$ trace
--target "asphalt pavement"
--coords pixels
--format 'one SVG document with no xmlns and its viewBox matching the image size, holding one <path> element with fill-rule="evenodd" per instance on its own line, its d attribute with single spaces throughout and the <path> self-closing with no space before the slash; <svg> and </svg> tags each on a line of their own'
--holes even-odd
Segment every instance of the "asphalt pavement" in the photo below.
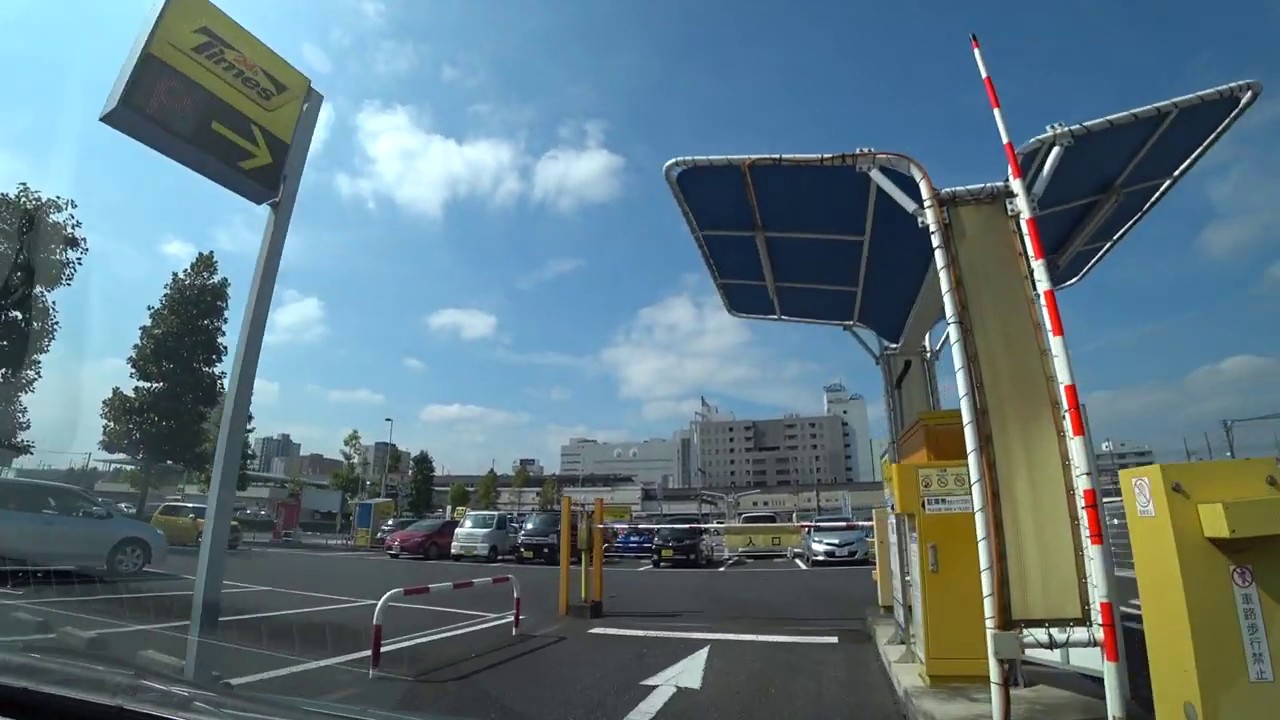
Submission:
<svg viewBox="0 0 1280 720">
<path fill-rule="evenodd" d="M 560 718 L 745 720 L 801 713 L 817 717 L 899 718 L 902 714 L 872 645 L 863 615 L 875 602 L 875 589 L 867 566 L 809 568 L 798 560 L 761 558 L 699 568 L 652 568 L 643 560 L 615 559 L 606 564 L 604 617 L 593 621 L 565 619 L 556 614 L 557 568 L 535 564 L 394 560 L 375 552 L 303 548 L 251 548 L 229 552 L 220 626 L 206 642 L 211 663 L 232 692 L 303 698 L 435 718 Z M 145 649 L 184 658 L 194 586 L 196 550 L 172 549 L 167 563 L 134 580 L 111 582 L 66 573 L 0 578 L 0 644 L 40 648 L 77 639 L 89 652 L 129 664 Z M 368 679 L 372 616 L 377 599 L 392 588 L 505 575 L 514 576 L 522 600 L 520 628 L 512 633 L 513 584 L 489 585 L 398 599 L 384 617 L 384 650 L 378 677 Z M 571 588 L 577 593 L 580 571 L 574 567 Z"/>
</svg>

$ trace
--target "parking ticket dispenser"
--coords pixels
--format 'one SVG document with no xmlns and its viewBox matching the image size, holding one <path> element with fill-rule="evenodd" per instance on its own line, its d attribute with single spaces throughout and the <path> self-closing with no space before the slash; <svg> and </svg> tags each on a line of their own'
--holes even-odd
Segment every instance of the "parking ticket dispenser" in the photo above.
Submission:
<svg viewBox="0 0 1280 720">
<path fill-rule="evenodd" d="M 976 537 L 967 468 L 963 462 L 943 461 L 893 465 L 889 476 L 897 513 L 905 515 L 906 537 L 898 540 L 907 543 L 912 601 L 912 645 L 921 668 L 921 678 L 928 684 L 987 682 L 988 674 Z"/>
<path fill-rule="evenodd" d="M 1238 720 L 1280 717 L 1280 687 L 1274 664 L 1280 659 L 1280 471 L 1274 459 L 1256 459 L 1152 465 L 1119 471 L 1120 484 L 1140 595 L 1156 717 L 1195 718 L 1199 720 Z"/>
</svg>

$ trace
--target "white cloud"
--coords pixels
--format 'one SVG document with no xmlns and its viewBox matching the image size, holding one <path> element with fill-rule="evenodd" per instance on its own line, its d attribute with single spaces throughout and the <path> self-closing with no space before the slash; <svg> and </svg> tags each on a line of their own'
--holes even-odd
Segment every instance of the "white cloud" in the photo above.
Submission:
<svg viewBox="0 0 1280 720">
<path fill-rule="evenodd" d="M 585 205 L 605 203 L 617 197 L 621 192 L 625 158 L 604 146 L 603 128 L 599 123 L 591 122 L 582 127 L 582 141 L 574 145 L 561 145 L 546 152 L 538 159 L 533 173 L 532 192 L 534 200 L 562 212 L 569 212 Z"/>
<path fill-rule="evenodd" d="M 495 138 L 455 139 L 426 129 L 408 107 L 368 104 L 356 115 L 355 122 L 360 169 L 354 174 L 339 173 L 335 180 L 338 189 L 343 196 L 363 198 L 370 208 L 376 207 L 376 200 L 385 196 L 403 209 L 434 219 L 442 218 L 448 204 L 464 200 L 482 200 L 496 206 L 511 204 L 520 194 L 525 186 L 520 174 L 523 157 L 519 146 L 510 140 Z"/>
<path fill-rule="evenodd" d="M 1086 395 L 1085 402 L 1095 442 L 1100 442 L 1106 437 L 1148 443 L 1160 449 L 1174 449 L 1181 456 L 1181 438 L 1186 437 L 1199 446 L 1207 430 L 1217 443 L 1221 443 L 1221 421 L 1225 419 L 1251 417 L 1276 412 L 1280 405 L 1280 356 L 1237 355 L 1197 368 L 1178 380 L 1155 382 L 1127 388 L 1093 392 Z M 1237 432 L 1239 454 L 1274 452 L 1271 433 L 1280 423 L 1241 425 Z M 1254 440 L 1249 439 L 1250 432 L 1262 434 Z"/>
<path fill-rule="evenodd" d="M 570 368 L 591 371 L 597 369 L 599 362 L 598 358 L 593 356 L 579 356 L 552 351 L 544 351 L 512 350 L 506 347 L 497 347 L 496 352 L 496 359 L 515 364 Z"/>
<path fill-rule="evenodd" d="M 214 245 L 216 249 L 230 252 L 247 254 L 254 253 L 260 248 L 262 235 L 262 228 L 251 223 L 249 217 L 245 215 L 236 215 L 228 222 L 215 229 L 213 233 Z"/>
<path fill-rule="evenodd" d="M 386 76 L 402 75 L 416 67 L 419 61 L 417 49 L 411 42 L 391 39 L 384 39 L 374 48 L 372 66 L 375 73 Z"/>
<path fill-rule="evenodd" d="M 1226 142 L 1209 155 L 1208 167 L 1217 168 L 1218 173 L 1204 186 L 1213 215 L 1200 232 L 1197 242 L 1202 251 L 1214 258 L 1227 258 L 1242 256 L 1275 240 L 1277 227 L 1280 223 L 1280 205 L 1273 200 L 1280 192 L 1280 152 L 1275 142 L 1276 130 L 1280 125 L 1280 114 L 1264 103 L 1249 112 L 1227 137 Z"/>
<path fill-rule="evenodd" d="M 254 406 L 273 405 L 278 402 L 280 394 L 280 386 L 279 382 L 271 381 L 260 377 L 255 379 L 253 399 Z"/>
<path fill-rule="evenodd" d="M 325 305 L 318 297 L 304 295 L 295 290 L 285 289 L 280 302 L 273 304 L 269 319 L 265 340 L 268 343 L 289 343 L 298 344 L 318 341 L 328 334 L 328 329 L 325 323 Z"/>
<path fill-rule="evenodd" d="M 484 79 L 483 73 L 477 70 L 464 67 L 457 63 L 445 63 L 441 65 L 440 78 L 442 82 L 448 83 L 465 87 L 473 87 L 479 85 Z"/>
<path fill-rule="evenodd" d="M 333 69 L 333 65 L 331 60 L 327 54 L 319 47 L 309 42 L 304 42 L 301 48 L 301 55 L 304 63 L 317 73 L 322 74 L 329 74 Z"/>
<path fill-rule="evenodd" d="M 322 106 L 318 116 L 309 152 L 309 156 L 316 156 L 322 152 L 332 134 L 336 117 L 331 99 L 326 99 Z"/>
<path fill-rule="evenodd" d="M 1266 268 L 1263 274 L 1262 286 L 1266 289 L 1280 289 L 1280 260 Z"/>
<path fill-rule="evenodd" d="M 474 340 L 492 337 L 496 331 L 498 322 L 495 315 L 481 310 L 469 308 L 446 308 L 436 311 L 427 316 L 424 321 L 431 330 L 440 333 L 452 333 L 464 340 Z"/>
<path fill-rule="evenodd" d="M 453 423 L 485 426 L 515 424 L 527 421 L 527 416 L 521 413 L 469 404 L 433 404 L 425 406 L 419 413 L 419 419 L 426 423 Z"/>
<path fill-rule="evenodd" d="M 324 391 L 325 396 L 328 401 L 333 403 L 375 405 L 383 404 L 386 399 L 384 395 L 370 389 L 361 387 L 349 389 L 329 389 Z"/>
<path fill-rule="evenodd" d="M 420 359 L 411 356 L 407 356 L 402 359 L 403 366 L 408 369 L 415 372 L 421 372 L 425 370 L 426 366 Z"/>
<path fill-rule="evenodd" d="M 543 265 L 519 278 L 515 284 L 520 289 L 527 290 L 573 272 L 585 265 L 585 261 L 579 258 L 563 257 L 548 259 Z"/>
<path fill-rule="evenodd" d="M 193 260 L 197 253 L 196 247 L 191 243 L 176 237 L 168 236 L 164 240 L 159 247 L 161 254 L 181 264 L 188 264 Z"/>
<path fill-rule="evenodd" d="M 620 397 L 640 402 L 642 413 L 647 420 L 688 418 L 700 394 L 718 394 L 784 409 L 798 410 L 797 401 L 811 394 L 816 371 L 803 363 L 783 361 L 765 354 L 754 340 L 746 321 L 729 316 L 714 296 L 696 297 L 689 293 L 679 293 L 642 308 L 600 353 L 601 361 L 617 381 Z"/>
<path fill-rule="evenodd" d="M 356 6 L 361 15 L 368 21 L 372 23 L 379 24 L 385 21 L 387 13 L 386 3 L 381 0 L 355 0 Z"/>
</svg>

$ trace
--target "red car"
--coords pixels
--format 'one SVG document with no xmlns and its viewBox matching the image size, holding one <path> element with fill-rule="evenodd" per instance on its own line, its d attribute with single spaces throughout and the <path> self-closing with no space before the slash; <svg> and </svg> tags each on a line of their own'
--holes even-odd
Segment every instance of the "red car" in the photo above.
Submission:
<svg viewBox="0 0 1280 720">
<path fill-rule="evenodd" d="M 391 558 L 398 558 L 403 555 L 418 556 L 428 560 L 434 560 L 448 553 L 458 521 L 449 519 L 424 519 L 390 535 L 385 542 L 385 551 Z"/>
</svg>

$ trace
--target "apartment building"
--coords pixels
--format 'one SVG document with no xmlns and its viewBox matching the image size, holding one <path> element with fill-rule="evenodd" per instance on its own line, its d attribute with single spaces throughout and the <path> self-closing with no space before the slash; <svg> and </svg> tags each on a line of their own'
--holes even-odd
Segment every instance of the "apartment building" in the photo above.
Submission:
<svg viewBox="0 0 1280 720">
<path fill-rule="evenodd" d="M 591 438 L 575 437 L 561 447 L 559 475 L 619 475 L 630 476 L 639 484 L 645 487 L 665 487 L 673 485 L 677 469 L 677 443 L 669 440 L 658 438 L 635 442 L 601 442 Z"/>
<path fill-rule="evenodd" d="M 789 414 L 779 419 L 758 420 L 717 419 L 696 422 L 693 432 L 697 466 L 693 480 L 693 487 L 741 487 L 808 486 L 846 482 L 847 471 L 844 424 L 838 415 L 805 416 Z"/>
<path fill-rule="evenodd" d="M 300 455 L 301 447 L 300 443 L 294 442 L 288 433 L 281 433 L 274 436 L 259 437 L 254 440 L 253 447 L 255 458 L 253 469 L 258 472 L 272 472 L 273 462 L 279 458 L 292 458 Z"/>
<path fill-rule="evenodd" d="M 875 460 L 870 434 L 868 409 L 865 398 L 861 394 L 849 393 L 843 383 L 838 382 L 824 386 L 824 414 L 840 418 L 842 428 L 842 441 L 844 453 L 845 478 L 850 482 L 876 482 L 874 466 Z"/>
</svg>

